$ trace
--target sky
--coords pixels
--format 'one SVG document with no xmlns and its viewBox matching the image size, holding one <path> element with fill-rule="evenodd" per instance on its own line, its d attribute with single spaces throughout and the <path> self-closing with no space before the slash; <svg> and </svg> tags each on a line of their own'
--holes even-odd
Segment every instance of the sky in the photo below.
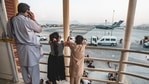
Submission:
<svg viewBox="0 0 149 84">
<path fill-rule="evenodd" d="M 69 0 L 70 17 L 70 21 L 72 22 L 76 22 L 84 24 L 96 24 L 105 23 L 105 19 L 108 23 L 111 23 L 115 21 L 124 20 L 125 23 L 127 19 L 127 12 L 128 8 L 129 0 Z M 18 0 L 19 2 L 23 2 L 29 4 L 30 6 L 31 11 L 34 12 L 37 21 L 42 22 L 44 21 L 48 23 L 47 21 L 58 22 L 62 23 L 63 19 L 63 5 L 62 7 L 63 0 Z M 149 24 L 149 11 L 148 6 L 149 0 L 137 0 L 137 4 L 135 18 L 134 25 Z"/>
</svg>

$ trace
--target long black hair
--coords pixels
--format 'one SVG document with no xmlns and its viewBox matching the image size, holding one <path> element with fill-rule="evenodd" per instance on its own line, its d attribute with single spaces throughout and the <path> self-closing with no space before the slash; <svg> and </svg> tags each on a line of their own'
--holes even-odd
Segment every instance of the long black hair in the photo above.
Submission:
<svg viewBox="0 0 149 84">
<path fill-rule="evenodd" d="M 58 55 L 58 42 L 60 37 L 58 32 L 54 32 L 51 34 L 50 34 L 49 38 L 50 36 L 50 41 L 53 46 L 55 54 L 56 55 Z"/>
<path fill-rule="evenodd" d="M 59 38 L 60 37 L 58 32 L 52 32 L 54 33 L 50 34 L 50 40 L 51 42 L 55 42 L 54 40 L 55 38 L 57 42 Z"/>
</svg>

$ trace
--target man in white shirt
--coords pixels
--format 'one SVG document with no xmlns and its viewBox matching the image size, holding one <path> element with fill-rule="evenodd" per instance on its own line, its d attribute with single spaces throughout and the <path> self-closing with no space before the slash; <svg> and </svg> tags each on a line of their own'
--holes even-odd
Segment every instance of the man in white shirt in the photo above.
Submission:
<svg viewBox="0 0 149 84">
<path fill-rule="evenodd" d="M 41 50 L 41 46 L 39 41 L 38 41 L 35 33 L 40 33 L 42 30 L 39 24 L 36 22 L 34 14 L 30 11 L 30 8 L 28 4 L 24 3 L 19 3 L 18 6 L 18 14 L 12 18 L 12 19 L 8 21 L 7 28 L 8 32 L 8 36 L 13 38 L 16 44 L 19 60 L 21 68 L 22 76 L 25 83 L 26 84 L 39 84 L 40 79 L 39 64 L 39 59 L 41 58 L 42 54 L 40 51 Z"/>
</svg>

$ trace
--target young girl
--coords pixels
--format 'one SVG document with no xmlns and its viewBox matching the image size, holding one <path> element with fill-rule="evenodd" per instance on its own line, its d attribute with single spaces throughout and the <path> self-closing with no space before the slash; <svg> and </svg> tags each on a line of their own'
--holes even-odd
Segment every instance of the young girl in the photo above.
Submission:
<svg viewBox="0 0 149 84">
<path fill-rule="evenodd" d="M 56 80 L 65 80 L 65 72 L 64 61 L 64 57 L 63 53 L 64 43 L 62 42 L 60 42 L 60 36 L 58 32 L 53 32 L 55 33 L 50 34 L 49 38 L 49 42 L 51 49 L 48 60 L 47 75 L 47 76 L 49 80 L 45 82 L 47 83 L 45 84 L 50 84 L 51 81 L 53 83 L 51 84 L 56 84 Z"/>
<path fill-rule="evenodd" d="M 80 84 L 81 77 L 83 76 L 84 68 L 84 60 L 85 54 L 86 40 L 82 37 L 84 36 L 78 35 L 75 37 L 75 42 L 71 41 L 70 42 L 70 38 L 68 38 L 66 44 L 65 45 L 70 47 L 71 51 L 70 64 L 70 72 L 69 70 L 70 74 L 70 84 Z"/>
</svg>

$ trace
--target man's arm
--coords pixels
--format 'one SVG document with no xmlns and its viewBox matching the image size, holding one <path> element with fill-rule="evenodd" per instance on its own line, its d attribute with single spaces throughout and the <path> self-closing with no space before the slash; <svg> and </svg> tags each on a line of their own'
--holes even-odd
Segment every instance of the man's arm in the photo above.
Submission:
<svg viewBox="0 0 149 84">
<path fill-rule="evenodd" d="M 29 23 L 31 27 L 28 28 L 30 28 L 36 32 L 38 33 L 42 32 L 42 27 L 41 29 L 40 23 L 39 25 L 37 21 L 36 21 L 34 13 L 30 11 L 26 12 L 28 13 Z"/>
</svg>

